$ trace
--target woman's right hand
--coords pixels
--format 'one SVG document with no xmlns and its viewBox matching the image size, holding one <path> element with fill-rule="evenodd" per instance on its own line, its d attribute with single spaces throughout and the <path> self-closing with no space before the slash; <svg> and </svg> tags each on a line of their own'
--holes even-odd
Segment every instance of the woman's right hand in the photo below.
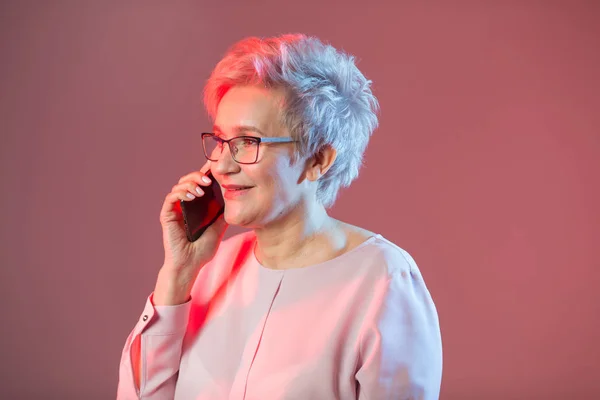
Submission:
<svg viewBox="0 0 600 400">
<path fill-rule="evenodd" d="M 160 214 L 160 219 L 163 235 L 163 243 L 165 254 L 165 260 L 160 272 L 167 279 L 174 279 L 180 283 L 184 282 L 193 283 L 200 269 L 214 257 L 225 232 L 227 225 L 222 214 L 218 220 L 205 230 L 201 237 L 194 242 L 189 242 L 186 235 L 183 216 L 179 200 L 190 201 L 194 198 L 204 195 L 202 188 L 210 185 L 210 179 L 205 175 L 211 165 L 208 161 L 199 171 L 195 171 L 182 177 L 165 198 Z"/>
</svg>

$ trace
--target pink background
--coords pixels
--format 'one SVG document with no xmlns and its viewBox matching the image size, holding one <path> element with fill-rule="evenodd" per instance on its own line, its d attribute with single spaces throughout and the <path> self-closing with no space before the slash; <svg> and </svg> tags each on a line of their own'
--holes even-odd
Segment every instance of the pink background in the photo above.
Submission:
<svg viewBox="0 0 600 400">
<path fill-rule="evenodd" d="M 380 129 L 373 135 L 359 181 L 343 193 L 332 211 L 334 216 L 383 234 L 411 253 L 420 266 L 439 310 L 444 348 L 442 399 L 600 399 L 600 264 L 597 243 L 600 238 L 600 55 L 600 3 L 595 1 L 510 1 L 396 2 L 270 1 L 223 1 L 169 2 L 83 1 L 4 1 L 0 4 L 1 260 L 0 278 L 2 363 L 0 399 L 114 399 L 120 351 L 152 288 L 163 256 L 158 215 L 164 197 L 179 177 L 203 164 L 199 133 L 210 126 L 200 101 L 204 81 L 227 47 L 244 36 L 302 32 L 315 35 L 358 56 L 360 69 L 372 80 L 382 108 Z"/>
</svg>

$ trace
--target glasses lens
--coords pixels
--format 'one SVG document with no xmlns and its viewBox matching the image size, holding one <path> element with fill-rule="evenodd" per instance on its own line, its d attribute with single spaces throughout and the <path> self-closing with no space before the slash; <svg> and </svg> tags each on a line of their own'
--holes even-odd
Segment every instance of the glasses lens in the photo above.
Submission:
<svg viewBox="0 0 600 400">
<path fill-rule="evenodd" d="M 233 158 L 238 162 L 247 164 L 256 162 L 258 155 L 259 141 L 253 138 L 243 137 L 239 137 L 241 138 L 236 138 L 230 142 Z"/>
<path fill-rule="evenodd" d="M 221 145 L 215 137 L 211 135 L 204 135 L 202 139 L 205 155 L 209 160 L 213 161 L 217 160 L 221 152 Z"/>
</svg>

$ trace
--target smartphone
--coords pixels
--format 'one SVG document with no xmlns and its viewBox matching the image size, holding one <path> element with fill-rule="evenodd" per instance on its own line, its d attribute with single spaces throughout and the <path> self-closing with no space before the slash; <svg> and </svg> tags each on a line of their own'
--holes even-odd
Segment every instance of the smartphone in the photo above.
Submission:
<svg viewBox="0 0 600 400">
<path fill-rule="evenodd" d="M 225 205 L 220 186 L 209 171 L 205 174 L 210 178 L 212 182 L 210 186 L 200 186 L 204 193 L 204 195 L 189 201 L 180 200 L 180 203 L 183 215 L 186 233 L 189 242 L 193 242 L 197 240 L 209 226 L 215 222 L 224 212 Z"/>
</svg>

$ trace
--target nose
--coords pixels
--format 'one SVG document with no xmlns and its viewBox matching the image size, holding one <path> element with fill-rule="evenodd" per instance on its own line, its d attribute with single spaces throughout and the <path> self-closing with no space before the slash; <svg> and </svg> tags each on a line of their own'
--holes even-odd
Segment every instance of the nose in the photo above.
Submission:
<svg viewBox="0 0 600 400">
<path fill-rule="evenodd" d="M 234 161 L 230 151 L 230 147 L 225 144 L 222 151 L 217 160 L 211 162 L 211 170 L 216 173 L 222 175 L 234 173 L 239 171 L 240 167 L 238 163 Z"/>
</svg>

